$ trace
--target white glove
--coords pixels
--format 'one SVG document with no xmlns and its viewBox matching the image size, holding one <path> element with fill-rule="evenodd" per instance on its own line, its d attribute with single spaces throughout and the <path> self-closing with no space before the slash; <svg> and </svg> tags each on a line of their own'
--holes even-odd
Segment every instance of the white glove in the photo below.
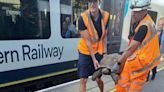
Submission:
<svg viewBox="0 0 164 92">
<path fill-rule="evenodd" d="M 114 73 L 118 73 L 119 71 L 120 65 L 117 63 L 119 62 L 115 63 L 111 69 L 111 72 Z"/>
<path fill-rule="evenodd" d="M 119 77 L 118 77 L 117 73 L 118 73 L 120 68 L 120 64 L 118 62 L 116 63 L 115 63 L 111 69 L 111 76 L 115 84 L 119 83 L 118 82 Z"/>
<path fill-rule="evenodd" d="M 118 85 L 118 82 L 119 78 L 117 74 L 113 73 L 111 73 L 111 77 L 116 85 L 117 83 Z"/>
</svg>

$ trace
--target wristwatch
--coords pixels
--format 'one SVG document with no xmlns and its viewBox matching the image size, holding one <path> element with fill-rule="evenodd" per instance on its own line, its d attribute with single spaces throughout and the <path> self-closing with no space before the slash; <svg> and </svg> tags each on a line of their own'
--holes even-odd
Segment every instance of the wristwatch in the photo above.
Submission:
<svg viewBox="0 0 164 92">
<path fill-rule="evenodd" d="M 116 63 L 119 65 L 121 65 L 121 63 L 119 62 Z"/>
</svg>

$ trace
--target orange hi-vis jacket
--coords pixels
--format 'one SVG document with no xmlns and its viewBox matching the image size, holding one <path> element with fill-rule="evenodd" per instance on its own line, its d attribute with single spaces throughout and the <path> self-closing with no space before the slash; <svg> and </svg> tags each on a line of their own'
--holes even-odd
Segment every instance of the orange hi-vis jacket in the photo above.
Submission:
<svg viewBox="0 0 164 92">
<path fill-rule="evenodd" d="M 91 42 L 94 54 L 97 53 L 102 54 L 104 49 L 103 39 L 105 35 L 105 27 L 108 21 L 109 17 L 109 13 L 105 11 L 101 10 L 100 11 L 100 12 L 102 15 L 101 23 L 102 27 L 102 35 L 100 39 L 98 38 L 98 34 L 95 28 L 91 19 L 90 12 L 88 9 L 87 11 L 81 14 L 82 17 L 85 25 L 87 29 L 86 32 L 87 30 L 91 41 Z M 84 38 L 81 38 L 79 42 L 78 47 L 79 52 L 83 54 L 90 55 L 90 53 L 88 49 Z"/>
<path fill-rule="evenodd" d="M 136 28 L 135 31 L 136 34 L 137 32 L 142 25 L 146 25 L 148 29 L 147 32 L 147 33 L 143 41 L 136 51 L 135 51 L 133 55 L 135 56 L 135 58 L 131 60 L 128 61 L 128 59 L 127 59 L 127 63 L 130 68 L 130 73 L 131 79 L 135 78 L 139 76 L 141 76 L 149 71 L 160 63 L 160 53 L 158 40 L 158 36 L 155 29 L 154 23 L 150 16 L 147 14 L 143 20 L 142 19 Z"/>
</svg>

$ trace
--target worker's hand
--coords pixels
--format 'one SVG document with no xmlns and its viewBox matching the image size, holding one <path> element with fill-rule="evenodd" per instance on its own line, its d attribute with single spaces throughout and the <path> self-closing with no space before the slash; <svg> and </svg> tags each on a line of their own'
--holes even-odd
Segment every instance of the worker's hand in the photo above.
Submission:
<svg viewBox="0 0 164 92">
<path fill-rule="evenodd" d="M 122 68 L 121 64 L 117 73 L 119 76 L 123 70 L 123 66 Z"/>
<path fill-rule="evenodd" d="M 93 62 L 95 69 L 99 68 L 100 66 L 99 62 L 97 60 L 93 60 Z"/>
<path fill-rule="evenodd" d="M 115 85 L 118 84 L 119 77 L 120 76 L 115 73 L 111 73 L 111 77 L 115 84 Z"/>
</svg>

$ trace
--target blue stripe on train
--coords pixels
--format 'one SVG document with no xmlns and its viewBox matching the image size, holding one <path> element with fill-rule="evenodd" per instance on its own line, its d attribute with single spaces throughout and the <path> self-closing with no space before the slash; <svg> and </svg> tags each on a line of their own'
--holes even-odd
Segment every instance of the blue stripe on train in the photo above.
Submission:
<svg viewBox="0 0 164 92">
<path fill-rule="evenodd" d="M 36 77 L 48 74 L 57 72 L 62 71 L 69 69 L 75 68 L 75 64 L 78 62 L 74 61 L 68 61 L 70 62 L 65 62 L 54 64 L 41 66 L 29 68 L 22 69 L 9 71 L 5 72 L 1 72 L 0 75 L 0 82 L 1 86 L 2 84 L 12 82 L 21 80 L 29 78 Z"/>
</svg>

